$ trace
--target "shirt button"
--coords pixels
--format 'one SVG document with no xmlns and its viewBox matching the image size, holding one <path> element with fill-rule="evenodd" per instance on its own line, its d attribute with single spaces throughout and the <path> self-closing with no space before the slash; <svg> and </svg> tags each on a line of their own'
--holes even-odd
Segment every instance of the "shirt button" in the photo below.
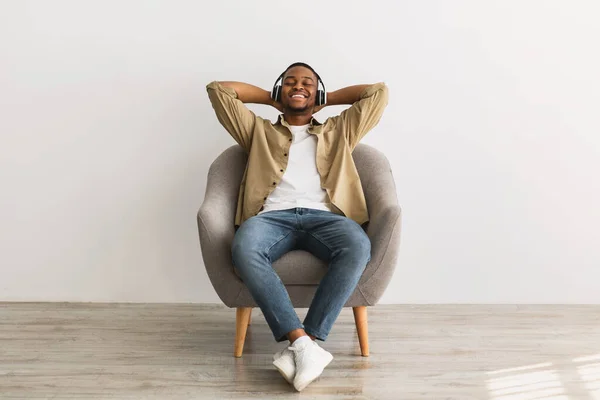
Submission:
<svg viewBox="0 0 600 400">
<path fill-rule="evenodd" d="M 273 182 L 273 185 L 276 185 L 276 182 Z"/>
<path fill-rule="evenodd" d="M 290 137 L 289 142 L 292 142 L 292 139 Z"/>
<path fill-rule="evenodd" d="M 264 200 L 267 200 L 267 197 L 264 197 Z"/>
<path fill-rule="evenodd" d="M 287 153 L 283 153 L 285 154 L 283 155 L 287 157 Z"/>
<path fill-rule="evenodd" d="M 281 169 L 280 168 L 280 172 L 283 172 L 285 170 Z"/>
</svg>

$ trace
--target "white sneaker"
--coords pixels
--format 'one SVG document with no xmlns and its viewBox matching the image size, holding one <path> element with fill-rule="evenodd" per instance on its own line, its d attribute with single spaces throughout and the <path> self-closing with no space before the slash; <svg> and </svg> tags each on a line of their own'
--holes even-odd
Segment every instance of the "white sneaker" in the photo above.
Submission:
<svg viewBox="0 0 600 400">
<path fill-rule="evenodd" d="M 294 376 L 295 378 L 296 368 L 294 358 L 294 353 L 287 346 L 286 348 L 274 354 L 273 359 L 273 364 L 279 371 L 288 383 L 293 384 Z"/>
<path fill-rule="evenodd" d="M 315 342 L 311 341 L 312 342 L 296 343 L 288 348 L 294 353 L 296 372 L 293 381 L 293 385 L 297 391 L 301 391 L 313 381 L 320 376 L 326 366 L 333 360 L 333 356 L 328 352 L 322 348 Z"/>
</svg>

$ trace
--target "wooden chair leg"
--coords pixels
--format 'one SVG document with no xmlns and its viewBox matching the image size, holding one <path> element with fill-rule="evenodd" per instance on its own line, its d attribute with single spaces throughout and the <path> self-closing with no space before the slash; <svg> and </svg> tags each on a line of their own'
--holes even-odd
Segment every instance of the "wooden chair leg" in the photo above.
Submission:
<svg viewBox="0 0 600 400">
<path fill-rule="evenodd" d="M 236 310 L 236 331 L 234 351 L 234 356 L 238 358 L 242 356 L 243 350 L 244 345 L 246 337 L 247 329 L 252 308 L 250 307 L 238 307 Z"/>
<path fill-rule="evenodd" d="M 251 307 L 248 317 L 248 326 L 252 325 L 251 324 L 252 316 L 252 309 Z"/>
<path fill-rule="evenodd" d="M 362 356 L 367 357 L 369 356 L 368 329 L 367 314 L 367 306 L 360 306 L 358 307 L 353 307 L 353 310 L 361 351 Z"/>
</svg>

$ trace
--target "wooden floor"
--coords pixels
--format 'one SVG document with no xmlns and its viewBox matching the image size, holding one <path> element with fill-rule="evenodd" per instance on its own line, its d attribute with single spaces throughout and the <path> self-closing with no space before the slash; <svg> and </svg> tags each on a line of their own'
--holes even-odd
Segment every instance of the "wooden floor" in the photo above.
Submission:
<svg viewBox="0 0 600 400">
<path fill-rule="evenodd" d="M 0 399 L 288 399 L 400 399 L 587 400 L 600 399 L 600 306 L 377 306 L 369 309 L 370 357 L 361 358 L 351 309 L 344 309 L 324 347 L 336 357 L 321 377 L 301 393 L 296 393 L 271 365 L 272 354 L 282 348 L 272 337 L 259 310 L 254 311 L 243 358 L 233 358 L 235 311 L 219 306 L 195 305 L 67 304 L 45 303 L 0 303 Z"/>
</svg>

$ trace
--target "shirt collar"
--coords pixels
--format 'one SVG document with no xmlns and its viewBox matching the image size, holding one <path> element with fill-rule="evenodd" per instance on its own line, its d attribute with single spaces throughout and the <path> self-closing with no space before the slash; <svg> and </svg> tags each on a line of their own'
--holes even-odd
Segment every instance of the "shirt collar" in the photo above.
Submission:
<svg viewBox="0 0 600 400">
<path fill-rule="evenodd" d="M 321 133 L 321 131 L 322 123 L 321 123 L 313 117 L 312 116 L 309 125 L 309 132 L 317 134 Z M 284 114 L 280 114 L 278 117 L 277 124 L 280 124 L 290 129 L 290 125 L 286 122 L 284 118 Z"/>
</svg>

